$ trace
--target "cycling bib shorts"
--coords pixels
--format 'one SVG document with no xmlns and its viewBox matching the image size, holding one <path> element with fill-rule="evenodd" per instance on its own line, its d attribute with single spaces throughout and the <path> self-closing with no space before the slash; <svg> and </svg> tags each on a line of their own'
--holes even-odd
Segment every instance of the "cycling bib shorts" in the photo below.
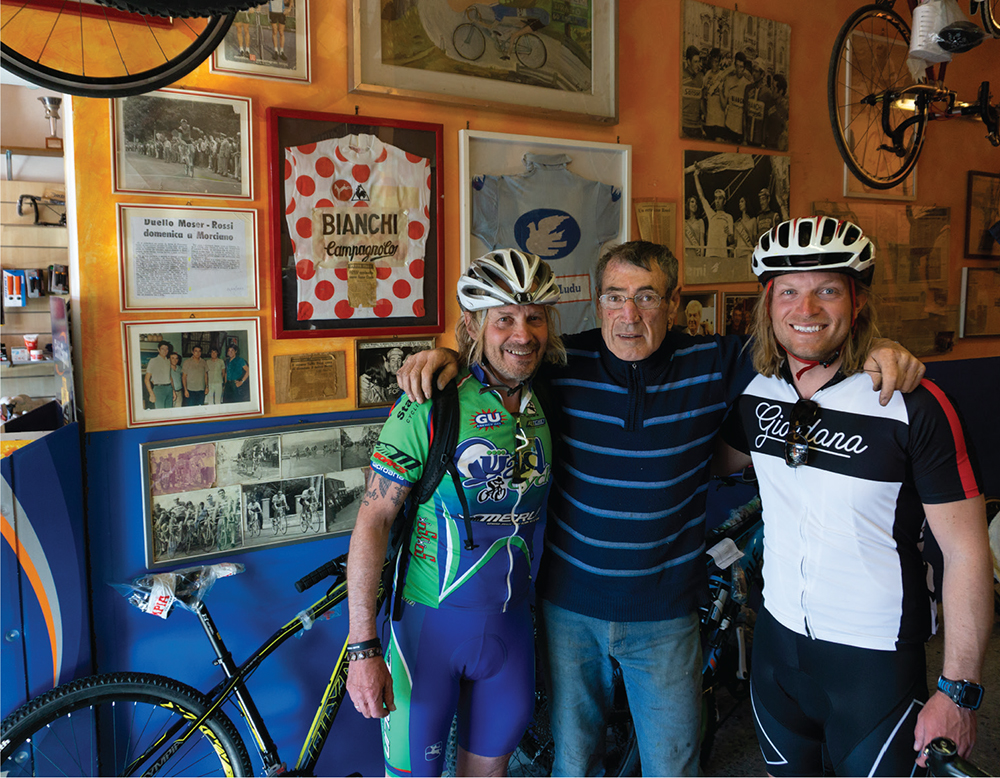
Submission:
<svg viewBox="0 0 1000 778">
<path fill-rule="evenodd" d="M 387 776 L 441 776 L 452 719 L 458 710 L 458 744 L 472 754 L 489 757 L 501 756 L 514 751 L 532 716 L 534 705 L 534 671 L 533 628 L 527 599 L 504 613 L 474 612 L 406 603 L 401 619 L 393 623 L 386 660 L 392 675 L 396 710 L 381 722 Z"/>
<path fill-rule="evenodd" d="M 824 762 L 829 762 L 837 775 L 907 776 L 926 773 L 914 765 L 918 754 L 912 749 L 917 716 L 927 697 L 925 661 L 923 644 L 907 644 L 894 651 L 864 649 L 806 637 L 782 627 L 766 609 L 761 610 L 754 629 L 751 698 L 758 738 L 769 775 L 778 776 L 824 775 Z"/>
</svg>

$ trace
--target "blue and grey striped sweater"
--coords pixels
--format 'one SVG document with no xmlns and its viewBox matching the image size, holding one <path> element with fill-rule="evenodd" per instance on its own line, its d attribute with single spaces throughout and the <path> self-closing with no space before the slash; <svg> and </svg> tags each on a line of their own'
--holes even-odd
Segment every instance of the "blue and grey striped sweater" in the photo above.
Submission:
<svg viewBox="0 0 1000 778">
<path fill-rule="evenodd" d="M 707 590 L 704 551 L 705 511 L 709 463 L 715 437 L 728 408 L 753 377 L 749 349 L 743 352 L 744 337 L 693 337 L 670 331 L 656 353 L 641 362 L 624 362 L 609 352 L 598 329 L 567 337 L 569 366 L 544 372 L 550 384 L 556 453 L 545 549 L 538 580 L 538 594 L 561 608 L 609 621 L 653 621 L 678 617 L 694 611 Z"/>
</svg>

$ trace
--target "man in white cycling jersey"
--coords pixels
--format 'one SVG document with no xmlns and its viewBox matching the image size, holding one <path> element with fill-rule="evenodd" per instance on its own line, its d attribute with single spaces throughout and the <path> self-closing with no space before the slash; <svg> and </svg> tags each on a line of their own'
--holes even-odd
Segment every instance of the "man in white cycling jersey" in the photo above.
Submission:
<svg viewBox="0 0 1000 778">
<path fill-rule="evenodd" d="M 930 739 L 946 735 L 966 757 L 975 743 L 976 710 L 982 698 L 981 669 L 992 623 L 991 566 L 982 493 L 961 421 L 945 393 L 927 380 L 911 394 L 895 394 L 885 408 L 870 400 L 870 383 L 861 366 L 878 331 L 870 287 L 875 261 L 873 245 L 857 226 L 825 216 L 781 222 L 761 237 L 753 256 L 753 269 L 764 287 L 752 321 L 754 367 L 759 374 L 746 388 L 724 428 L 716 470 L 728 473 L 753 461 L 764 507 L 764 603 L 755 627 L 751 696 L 760 746 L 772 776 L 823 774 L 825 761 L 840 775 L 911 775 Z M 928 527 L 943 551 L 943 601 L 946 620 L 944 661 L 936 693 L 928 700 L 924 648 L 935 614 L 921 550 Z"/>
</svg>

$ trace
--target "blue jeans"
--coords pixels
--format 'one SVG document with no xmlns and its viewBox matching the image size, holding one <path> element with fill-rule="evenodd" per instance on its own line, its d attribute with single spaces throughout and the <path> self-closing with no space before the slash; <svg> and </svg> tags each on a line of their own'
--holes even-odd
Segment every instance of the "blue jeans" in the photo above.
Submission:
<svg viewBox="0 0 1000 778">
<path fill-rule="evenodd" d="M 549 688 L 551 724 L 555 747 L 554 776 L 589 776 L 601 774 L 606 722 L 613 700 L 613 657 L 620 665 L 635 726 L 643 774 L 657 776 L 698 776 L 701 691 L 701 649 L 697 613 L 663 622 L 610 622 L 569 611 L 542 600 L 539 611 L 540 648 Z"/>
</svg>

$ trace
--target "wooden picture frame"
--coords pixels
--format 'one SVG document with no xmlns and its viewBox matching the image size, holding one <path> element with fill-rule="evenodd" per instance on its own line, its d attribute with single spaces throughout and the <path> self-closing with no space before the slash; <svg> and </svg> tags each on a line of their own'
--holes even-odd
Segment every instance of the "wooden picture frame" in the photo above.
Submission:
<svg viewBox="0 0 1000 778">
<path fill-rule="evenodd" d="M 959 338 L 982 336 L 1000 336 L 1000 308 L 995 304 L 1000 298 L 1000 269 L 963 267 L 960 305 Z"/>
<path fill-rule="evenodd" d="M 441 333 L 444 325 L 443 282 L 444 270 L 443 125 L 270 108 L 267 112 L 269 173 L 272 231 L 273 330 L 275 339 L 344 336 L 393 336 Z M 397 195 L 404 188 L 406 197 L 401 201 Z"/>
<path fill-rule="evenodd" d="M 435 347 L 435 338 L 423 339 L 363 340 L 355 340 L 356 389 L 357 407 L 365 408 L 390 406 L 403 394 L 395 380 L 395 374 L 408 355 Z"/>
<path fill-rule="evenodd" d="M 723 335 L 748 335 L 754 308 L 760 293 L 723 293 L 723 301 L 720 313 L 720 324 L 719 333 Z"/>
<path fill-rule="evenodd" d="M 311 78 L 309 15 L 309 0 L 285 0 L 286 9 L 284 29 L 279 28 L 277 44 L 269 15 L 263 4 L 237 14 L 233 25 L 210 59 L 210 72 L 239 76 L 309 83 Z"/>
<path fill-rule="evenodd" d="M 146 567 L 154 569 L 190 560 L 199 560 L 350 534 L 353 528 L 370 469 L 370 454 L 382 425 L 381 419 L 290 426 L 143 443 L 140 447 Z"/>
<path fill-rule="evenodd" d="M 128 415 L 128 426 L 133 427 L 259 416 L 263 414 L 259 326 L 258 318 L 200 319 L 122 322 L 122 330 Z M 205 363 L 205 381 L 196 365 L 187 366 L 187 361 L 196 359 L 194 351 L 197 347 L 202 353 L 199 358 Z M 182 375 L 170 372 L 171 354 L 179 355 L 176 361 Z M 213 351 L 223 363 L 219 387 L 219 366 L 211 361 Z"/>
<path fill-rule="evenodd" d="M 965 256 L 969 258 L 988 259 L 1000 259 L 1000 243 L 988 230 L 1000 222 L 1000 173 L 991 173 L 980 171 L 968 171 L 968 178 L 965 241 Z"/>
<path fill-rule="evenodd" d="M 351 92 L 422 100 L 472 108 L 547 115 L 553 118 L 614 124 L 618 121 L 617 79 L 617 0 L 592 0 L 588 4 L 564 3 L 519 10 L 509 7 L 509 16 L 484 18 L 478 4 L 432 3 L 392 4 L 386 14 L 382 0 L 351 0 L 349 39 L 349 88 Z"/>
<path fill-rule="evenodd" d="M 715 335 L 718 331 L 718 292 L 713 290 L 680 292 L 680 300 L 672 328 L 676 331 L 686 333 L 690 335 Z M 692 332 L 690 326 L 697 319 L 698 332 Z"/>
<path fill-rule="evenodd" d="M 117 204 L 117 213 L 120 271 L 120 302 L 122 311 L 136 310 L 257 309 L 259 305 L 257 244 L 257 211 L 252 209 L 192 208 L 162 205 Z"/>
<path fill-rule="evenodd" d="M 499 133 L 460 130 L 460 224 L 462 269 L 467 268 L 472 259 L 497 248 L 515 248 L 538 255 L 550 264 L 560 286 L 561 298 L 557 305 L 563 334 L 597 327 L 594 271 L 602 248 L 629 240 L 631 220 L 631 146 Z"/>
<path fill-rule="evenodd" d="M 253 137 L 252 106 L 249 98 L 175 89 L 162 89 L 154 92 L 110 100 L 112 135 L 112 158 L 114 162 L 113 193 L 133 193 L 154 196 L 174 196 L 190 198 L 222 198 L 233 200 L 253 198 L 253 174 L 252 161 Z"/>
</svg>

